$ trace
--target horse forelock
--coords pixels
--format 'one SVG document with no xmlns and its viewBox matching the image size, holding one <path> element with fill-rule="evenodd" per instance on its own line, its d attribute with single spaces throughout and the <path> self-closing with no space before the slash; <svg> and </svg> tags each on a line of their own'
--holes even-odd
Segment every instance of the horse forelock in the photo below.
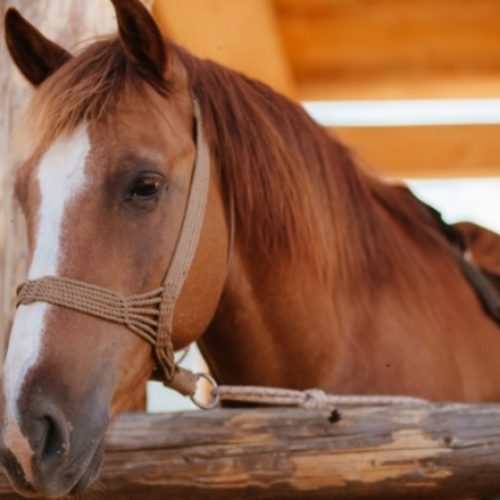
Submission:
<svg viewBox="0 0 500 500">
<path fill-rule="evenodd" d="M 13 145 L 15 163 L 20 164 L 38 148 L 44 149 L 58 138 L 72 133 L 83 123 L 90 124 L 103 120 L 112 120 L 122 100 L 131 92 L 138 92 L 147 97 L 146 87 L 153 88 L 159 94 L 165 96 L 169 94 L 169 82 L 157 80 L 145 80 L 144 75 L 140 74 L 128 59 L 117 38 L 104 38 L 91 44 L 74 56 L 40 86 L 33 96 L 14 134 Z"/>
</svg>

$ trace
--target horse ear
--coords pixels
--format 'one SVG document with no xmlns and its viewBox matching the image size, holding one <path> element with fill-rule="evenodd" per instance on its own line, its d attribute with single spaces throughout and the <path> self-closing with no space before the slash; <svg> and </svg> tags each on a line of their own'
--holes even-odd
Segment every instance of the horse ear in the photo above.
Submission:
<svg viewBox="0 0 500 500">
<path fill-rule="evenodd" d="M 5 35 L 7 47 L 14 62 L 26 79 L 35 86 L 39 85 L 48 77 L 72 57 L 67 51 L 44 36 L 33 26 L 22 17 L 16 9 L 10 7 L 5 14 Z"/>
<path fill-rule="evenodd" d="M 138 0 L 111 0 L 116 13 L 119 33 L 121 43 L 129 60 L 132 62 L 139 72 L 143 74 L 146 78 L 151 77 L 155 81 L 164 79 L 164 72 L 167 64 L 165 43 L 159 29 L 151 15 L 143 4 Z"/>
</svg>

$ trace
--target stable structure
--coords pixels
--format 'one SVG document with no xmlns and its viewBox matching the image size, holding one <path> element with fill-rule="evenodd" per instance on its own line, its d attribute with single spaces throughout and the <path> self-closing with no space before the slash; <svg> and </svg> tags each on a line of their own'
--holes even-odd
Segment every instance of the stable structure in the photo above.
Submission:
<svg viewBox="0 0 500 500">
<path fill-rule="evenodd" d="M 497 97 L 500 72 L 500 41 L 498 37 L 500 6 L 495 0 L 475 0 L 471 2 L 460 0 L 404 0 L 274 0 L 193 0 L 183 5 L 175 0 L 152 0 L 152 9 L 165 33 L 200 56 L 210 58 L 260 79 L 282 92 L 299 100 L 455 98 Z"/>
<path fill-rule="evenodd" d="M 500 453 L 500 405 L 425 405 L 420 406 L 344 408 L 340 422 L 332 422 L 328 412 L 285 409 L 261 410 L 223 410 L 162 415 L 131 414 L 121 417 L 108 435 L 106 456 L 101 478 L 91 498 L 211 498 L 218 499 L 251 496 L 255 498 L 463 498 L 492 496 L 500 492 L 498 465 Z M 500 3 L 496 0 L 457 1 L 385 0 L 197 0 L 156 0 L 148 2 L 166 34 L 200 56 L 212 58 L 265 82 L 296 100 L 346 99 L 489 98 L 500 96 Z M 393 176 L 498 175 L 500 171 L 500 125 L 458 125 L 340 128 L 336 132 L 372 165 Z M 24 279 L 27 256 L 22 217 L 13 202 L 9 135 L 30 90 L 10 64 L 2 37 L 0 41 L 1 77 L 0 148 L 3 152 L 0 169 L 0 330 L 7 333 L 16 285 Z M 109 0 L 74 2 L 62 0 L 0 0 L 2 12 L 9 4 L 20 8 L 41 31 L 71 49 L 79 41 L 116 30 Z M 0 476 L 0 499 L 15 498 L 5 478 Z"/>
<path fill-rule="evenodd" d="M 266 499 L 336 499 L 447 498 L 451 499 L 490 498 L 500 491 L 498 460 L 500 453 L 500 405 L 473 405 L 443 404 L 414 406 L 342 408 L 340 422 L 330 418 L 330 411 L 278 409 L 219 410 L 158 415 L 130 414 L 122 416 L 108 434 L 106 455 L 100 478 L 88 496 L 94 499 L 175 499 L 198 498 L 219 500 L 241 498 Z M 0 499 L 15 499 L 4 477 L 0 481 Z"/>
<path fill-rule="evenodd" d="M 418 0 L 240 0 L 194 0 L 181 4 L 175 0 L 153 0 L 153 12 L 164 32 L 194 53 L 212 59 L 265 82 L 277 90 L 299 101 L 318 100 L 458 99 L 500 98 L 500 3 L 495 0 L 476 0 L 472 2 L 457 0 L 424 1 Z M 500 157 L 498 149 L 499 124 L 443 125 L 392 127 L 339 127 L 336 134 L 362 156 L 375 170 L 396 177 L 414 177 L 495 176 L 500 174 Z"/>
</svg>

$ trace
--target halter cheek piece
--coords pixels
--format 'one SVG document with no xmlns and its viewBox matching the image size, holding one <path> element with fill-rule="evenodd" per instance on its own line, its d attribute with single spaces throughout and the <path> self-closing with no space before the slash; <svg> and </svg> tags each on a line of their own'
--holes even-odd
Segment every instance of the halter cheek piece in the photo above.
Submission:
<svg viewBox="0 0 500 500">
<path fill-rule="evenodd" d="M 162 285 L 155 289 L 145 293 L 126 296 L 105 288 L 64 277 L 49 276 L 27 281 L 20 285 L 17 291 L 17 306 L 30 304 L 38 301 L 45 302 L 71 309 L 128 327 L 131 331 L 152 345 L 160 378 L 165 384 L 183 394 L 192 396 L 196 389 L 197 375 L 175 364 L 172 336 L 174 308 L 190 268 L 198 243 L 202 225 L 208 192 L 210 168 L 208 147 L 203 134 L 200 109 L 197 101 L 193 98 L 193 108 L 196 126 L 197 152 L 185 214 L 175 250 Z"/>
</svg>

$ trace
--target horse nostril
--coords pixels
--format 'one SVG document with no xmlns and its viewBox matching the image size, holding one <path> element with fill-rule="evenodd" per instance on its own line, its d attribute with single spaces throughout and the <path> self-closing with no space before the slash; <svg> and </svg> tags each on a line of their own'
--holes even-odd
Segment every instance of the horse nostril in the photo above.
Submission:
<svg viewBox="0 0 500 500">
<path fill-rule="evenodd" d="M 69 436 L 68 427 L 64 419 L 56 412 L 51 412 L 50 414 L 46 414 L 36 420 L 33 436 L 33 448 L 37 460 L 41 469 L 52 469 L 62 462 L 68 450 Z"/>
<path fill-rule="evenodd" d="M 60 429 L 57 424 L 52 418 L 47 416 L 42 419 L 43 432 L 39 449 L 39 454 L 42 461 L 47 461 L 63 453 L 63 437 Z"/>
</svg>

